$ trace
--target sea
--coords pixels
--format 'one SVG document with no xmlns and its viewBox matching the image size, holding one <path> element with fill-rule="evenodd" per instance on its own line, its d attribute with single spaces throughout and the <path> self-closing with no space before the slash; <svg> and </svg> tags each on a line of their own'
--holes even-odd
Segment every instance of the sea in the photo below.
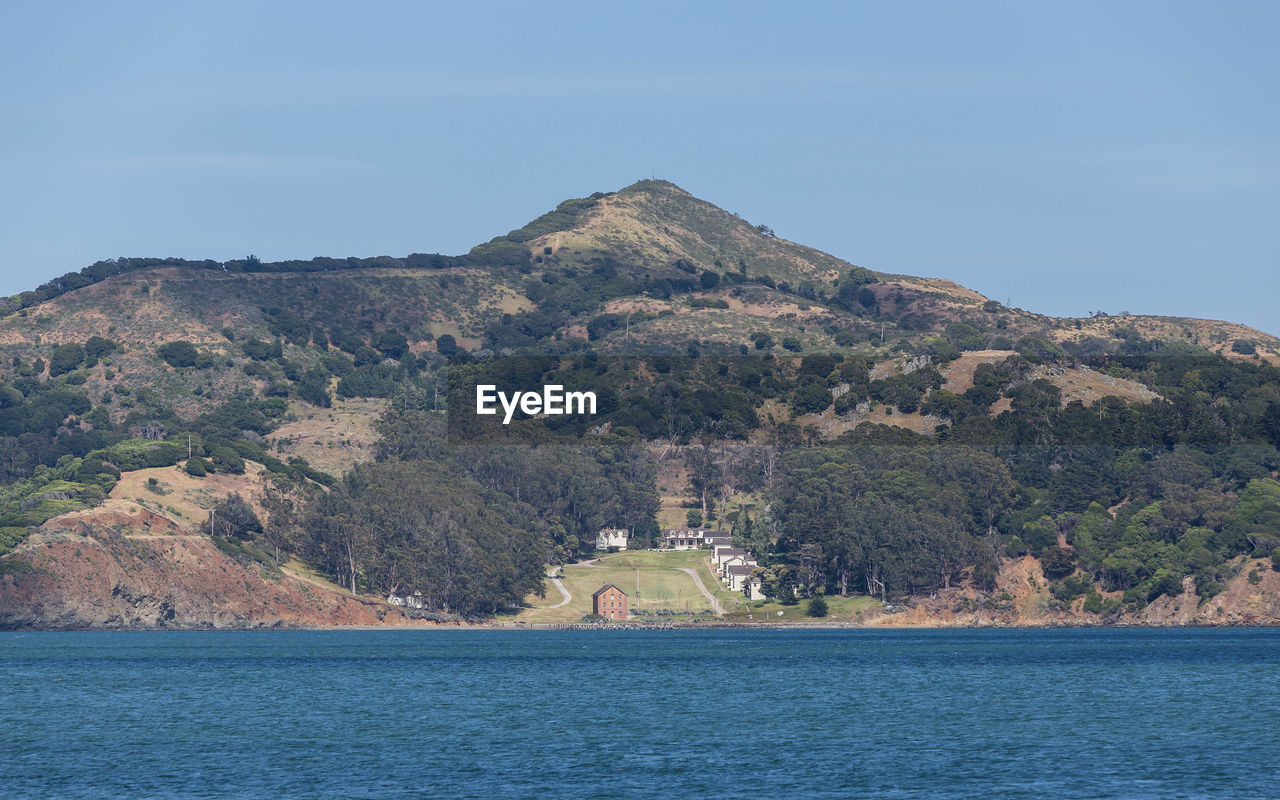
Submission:
<svg viewBox="0 0 1280 800">
<path fill-rule="evenodd" d="M 753 800 L 847 798 L 1280 798 L 1280 629 L 680 630 L 520 631 L 455 629 L 214 632 L 0 633 L 0 798 L 747 798 Z"/>
</svg>

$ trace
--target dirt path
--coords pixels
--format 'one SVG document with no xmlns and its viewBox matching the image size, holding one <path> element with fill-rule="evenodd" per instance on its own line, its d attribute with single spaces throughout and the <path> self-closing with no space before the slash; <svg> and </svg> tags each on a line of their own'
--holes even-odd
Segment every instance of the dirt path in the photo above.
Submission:
<svg viewBox="0 0 1280 800">
<path fill-rule="evenodd" d="M 719 616 L 723 616 L 725 612 L 723 608 L 716 597 L 706 589 L 696 569 L 692 568 L 679 568 L 684 572 L 690 575 L 699 591 L 708 599 L 711 604 L 713 612 Z"/>
<path fill-rule="evenodd" d="M 558 603 L 547 607 L 549 609 L 556 609 L 567 605 L 572 599 L 570 594 L 563 584 L 561 580 L 556 576 L 561 567 L 557 567 L 547 572 L 547 576 L 562 595 L 563 599 Z"/>
</svg>

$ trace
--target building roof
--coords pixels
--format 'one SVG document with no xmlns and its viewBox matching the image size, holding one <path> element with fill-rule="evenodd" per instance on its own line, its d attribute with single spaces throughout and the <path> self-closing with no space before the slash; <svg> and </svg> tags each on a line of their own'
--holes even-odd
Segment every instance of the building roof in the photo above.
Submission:
<svg viewBox="0 0 1280 800">
<path fill-rule="evenodd" d="M 748 575 L 755 569 L 751 566 L 745 565 L 730 565 L 727 569 L 728 574 L 733 575 Z"/>
<path fill-rule="evenodd" d="M 746 550 L 742 548 L 728 547 L 716 547 L 716 557 L 726 556 L 730 557 L 737 556 L 746 556 L 747 554 Z"/>
<path fill-rule="evenodd" d="M 597 597 L 609 589 L 614 589 L 626 597 L 627 593 L 619 588 L 612 584 L 606 584 L 600 588 L 600 589 L 593 593 L 592 597 Z"/>
</svg>

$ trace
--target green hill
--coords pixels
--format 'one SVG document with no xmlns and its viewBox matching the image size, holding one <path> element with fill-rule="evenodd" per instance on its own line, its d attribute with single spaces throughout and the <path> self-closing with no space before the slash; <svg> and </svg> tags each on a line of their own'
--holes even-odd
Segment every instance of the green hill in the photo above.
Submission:
<svg viewBox="0 0 1280 800">
<path fill-rule="evenodd" d="M 600 525 L 624 525 L 645 538 L 695 515 L 735 527 L 772 571 L 776 592 L 854 591 L 908 596 L 958 584 L 989 588 L 1004 558 L 1059 558 L 1060 603 L 1096 596 L 1144 604 L 1193 578 L 1206 595 L 1226 581 L 1233 559 L 1268 556 L 1280 542 L 1271 513 L 1280 429 L 1280 339 L 1232 323 L 1167 317 L 1052 318 L 1002 305 L 947 280 L 882 274 L 786 240 L 662 181 L 642 181 L 620 190 L 567 201 L 536 220 L 461 254 L 278 262 L 135 258 L 99 262 L 5 301 L 0 322 L 0 551 L 16 548 L 46 520 L 102 504 L 126 472 L 178 465 L 192 475 L 240 476 L 247 459 L 266 476 L 243 488 L 266 518 L 238 535 L 265 538 L 344 584 L 376 595 L 421 584 L 452 612 L 486 614 L 518 602 L 541 580 L 542 564 L 586 556 Z M 610 395 L 599 419 L 573 428 L 534 419 L 518 427 L 531 443 L 570 435 L 586 445 L 570 451 L 541 447 L 464 453 L 443 440 L 451 356 L 455 376 L 511 354 L 545 358 L 529 377 L 604 382 Z M 855 451 L 868 443 L 932 455 L 867 460 Z M 601 357 L 625 353 L 647 356 L 634 364 Z M 424 512 L 411 501 L 429 494 L 435 509 Z M 1087 516 L 1090 541 L 1076 538 Z M 850 520 L 878 519 L 873 531 Z"/>
</svg>

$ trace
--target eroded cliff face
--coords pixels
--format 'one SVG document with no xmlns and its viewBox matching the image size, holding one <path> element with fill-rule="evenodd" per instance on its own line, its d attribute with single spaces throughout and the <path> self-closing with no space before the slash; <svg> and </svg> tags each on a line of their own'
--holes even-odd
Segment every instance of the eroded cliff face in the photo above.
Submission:
<svg viewBox="0 0 1280 800">
<path fill-rule="evenodd" d="M 1138 626 L 1231 625 L 1280 625 L 1280 572 L 1272 571 L 1269 559 L 1240 559 L 1237 574 L 1228 581 L 1226 590 L 1204 602 L 1195 592 L 1194 579 L 1185 579 L 1182 593 L 1175 597 L 1161 596 L 1138 612 L 1089 613 L 1083 610 L 1083 596 L 1067 604 L 1054 601 L 1039 561 L 1031 556 L 1006 561 L 998 576 L 994 593 L 978 593 L 969 588 L 959 588 L 914 600 L 897 608 L 896 613 L 886 613 L 867 620 L 869 625 L 893 627 L 1014 627 L 1119 625 Z M 1109 596 L 1121 597 L 1118 591 Z"/>
<path fill-rule="evenodd" d="M 328 584 L 292 574 L 275 572 L 256 562 L 240 563 L 219 550 L 210 539 L 133 503 L 110 500 L 102 507 L 53 518 L 14 551 L 0 558 L 0 629 L 236 629 L 419 624 L 394 607 L 346 594 Z"/>
</svg>

